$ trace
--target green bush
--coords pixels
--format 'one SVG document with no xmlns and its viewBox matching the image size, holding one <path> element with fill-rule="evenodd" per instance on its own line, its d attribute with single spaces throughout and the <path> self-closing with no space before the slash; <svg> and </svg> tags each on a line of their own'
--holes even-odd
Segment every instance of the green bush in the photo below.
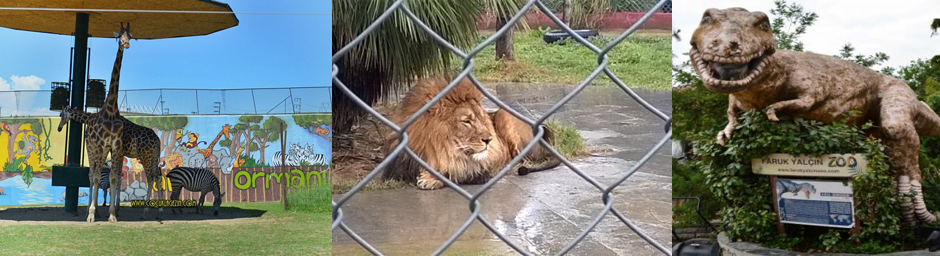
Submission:
<svg viewBox="0 0 940 256">
<path fill-rule="evenodd" d="M 713 219 L 721 208 L 722 206 L 710 191 L 710 187 L 705 182 L 705 177 L 698 162 L 694 161 L 681 161 L 673 159 L 672 165 L 673 169 L 672 182 L 673 186 L 672 191 L 673 196 L 684 196 L 699 197 L 701 201 L 701 209 L 699 210 L 703 216 L 709 219 Z M 694 202 L 688 202 L 673 208 L 674 216 L 674 220 L 673 227 L 702 227 L 706 225 L 697 214 Z"/>
<path fill-rule="evenodd" d="M 870 124 L 859 127 L 838 122 L 827 125 L 816 121 L 780 116 L 780 122 L 770 122 L 762 111 L 750 110 L 740 117 L 731 140 L 724 146 L 718 145 L 711 134 L 703 135 L 695 144 L 694 151 L 705 177 L 704 181 L 721 204 L 727 206 L 719 211 L 719 215 L 728 235 L 735 238 L 767 245 L 793 247 L 784 249 L 805 249 L 856 252 L 864 248 L 867 253 L 898 250 L 905 236 L 900 235 L 901 210 L 896 194 L 896 184 L 887 162 L 883 146 L 879 140 L 865 135 L 864 130 L 872 128 Z M 750 160 L 761 157 L 772 153 L 782 153 L 796 155 L 819 155 L 833 153 L 862 153 L 869 161 L 868 172 L 852 177 L 857 216 L 860 221 L 861 234 L 849 237 L 845 232 L 834 233 L 825 229 L 792 225 L 788 229 L 789 238 L 776 236 L 777 214 L 772 210 L 771 197 L 771 187 L 766 176 L 752 174 Z M 864 241 L 864 246 L 855 246 L 854 239 Z"/>
<path fill-rule="evenodd" d="M 692 140 L 697 135 L 703 135 L 703 140 L 706 137 L 714 138 L 718 131 L 723 128 L 727 123 L 726 111 L 728 104 L 728 96 L 725 94 L 720 94 L 709 91 L 704 87 L 700 81 L 692 81 L 690 85 L 673 89 L 672 97 L 673 103 L 673 121 L 674 133 L 673 138 L 677 140 Z"/>
</svg>

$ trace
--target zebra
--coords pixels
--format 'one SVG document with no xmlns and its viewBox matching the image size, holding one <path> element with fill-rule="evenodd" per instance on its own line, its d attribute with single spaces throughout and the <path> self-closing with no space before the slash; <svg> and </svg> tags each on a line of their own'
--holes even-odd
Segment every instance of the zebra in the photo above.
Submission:
<svg viewBox="0 0 940 256">
<path fill-rule="evenodd" d="M 220 184 L 218 180 L 212 172 L 206 169 L 183 167 L 176 167 L 169 172 L 166 176 L 170 181 L 172 188 L 171 200 L 179 200 L 182 187 L 193 192 L 201 192 L 197 207 L 197 213 L 204 214 L 203 209 L 206 194 L 211 191 L 214 196 L 213 208 L 214 212 L 213 215 L 218 217 L 218 211 L 225 193 L 220 193 Z M 176 214 L 177 209 L 173 208 L 173 214 Z"/>
<path fill-rule="evenodd" d="M 309 165 L 320 164 L 324 164 L 326 160 L 323 154 L 314 154 L 312 147 L 308 145 L 304 148 L 296 144 L 292 144 L 285 158 L 283 166 L 301 166 L 301 162 L 305 162 Z M 275 152 L 271 161 L 273 167 L 277 167 L 282 166 L 281 159 L 282 155 L 282 151 Z"/>
<path fill-rule="evenodd" d="M 101 207 L 107 207 L 108 192 L 110 187 L 110 183 L 109 179 L 110 173 L 110 168 L 108 167 L 103 167 L 101 173 L 100 179 L 98 187 L 99 188 L 103 191 L 104 195 L 104 199 L 102 204 Z M 110 165 L 109 163 L 105 165 Z"/>
</svg>

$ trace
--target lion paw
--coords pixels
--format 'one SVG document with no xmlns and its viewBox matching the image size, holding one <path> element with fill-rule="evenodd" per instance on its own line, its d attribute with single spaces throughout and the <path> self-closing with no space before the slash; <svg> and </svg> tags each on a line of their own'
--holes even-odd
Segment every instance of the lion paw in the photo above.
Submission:
<svg viewBox="0 0 940 256">
<path fill-rule="evenodd" d="M 435 178 L 419 178 L 417 182 L 417 186 L 419 189 L 428 190 L 438 189 L 443 187 L 443 183 Z"/>
</svg>

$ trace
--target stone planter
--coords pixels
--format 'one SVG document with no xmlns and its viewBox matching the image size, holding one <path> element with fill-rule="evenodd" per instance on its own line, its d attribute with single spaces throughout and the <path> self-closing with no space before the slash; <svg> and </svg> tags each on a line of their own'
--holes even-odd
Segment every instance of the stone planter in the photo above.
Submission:
<svg viewBox="0 0 940 256">
<path fill-rule="evenodd" d="M 824 256 L 841 256 L 864 255 L 870 255 L 868 254 L 832 253 L 806 253 L 796 252 L 778 249 L 766 248 L 758 244 L 747 242 L 732 242 L 728 236 L 723 232 L 719 233 L 717 240 L 720 246 L 722 255 L 729 256 L 761 256 L 765 255 L 786 256 Z M 881 254 L 877 254 L 875 255 L 896 256 L 930 255 L 937 255 L 937 252 L 930 252 L 926 249 L 921 250 L 889 253 Z"/>
</svg>

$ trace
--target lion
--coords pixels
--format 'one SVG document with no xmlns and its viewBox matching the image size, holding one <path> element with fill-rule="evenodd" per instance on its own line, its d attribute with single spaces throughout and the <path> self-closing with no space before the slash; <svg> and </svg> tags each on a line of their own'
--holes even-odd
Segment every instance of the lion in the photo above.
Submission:
<svg viewBox="0 0 940 256">
<path fill-rule="evenodd" d="M 456 184 L 482 184 L 495 175 L 515 157 L 533 137 L 532 127 L 501 108 L 492 116 L 482 108 L 482 94 L 468 79 L 464 79 L 438 102 L 433 105 L 410 126 L 405 130 L 409 137 L 408 147 L 418 156 L 425 160 L 428 165 Z M 399 107 L 391 116 L 391 120 L 400 126 L 416 112 L 444 89 L 450 80 L 439 77 L 422 79 L 405 95 Z M 430 190 L 442 188 L 444 184 L 408 155 L 403 153 L 388 166 L 383 174 L 383 178 L 411 182 L 415 182 L 419 189 Z M 532 168 L 519 167 L 520 175 L 553 168 L 560 164 L 560 160 L 549 155 L 546 150 L 538 146 L 526 156 L 524 160 L 554 159 Z M 398 135 L 392 132 L 383 147 L 387 155 L 399 144 Z M 551 133 L 547 132 L 543 138 L 551 143 L 552 138 Z"/>
</svg>

